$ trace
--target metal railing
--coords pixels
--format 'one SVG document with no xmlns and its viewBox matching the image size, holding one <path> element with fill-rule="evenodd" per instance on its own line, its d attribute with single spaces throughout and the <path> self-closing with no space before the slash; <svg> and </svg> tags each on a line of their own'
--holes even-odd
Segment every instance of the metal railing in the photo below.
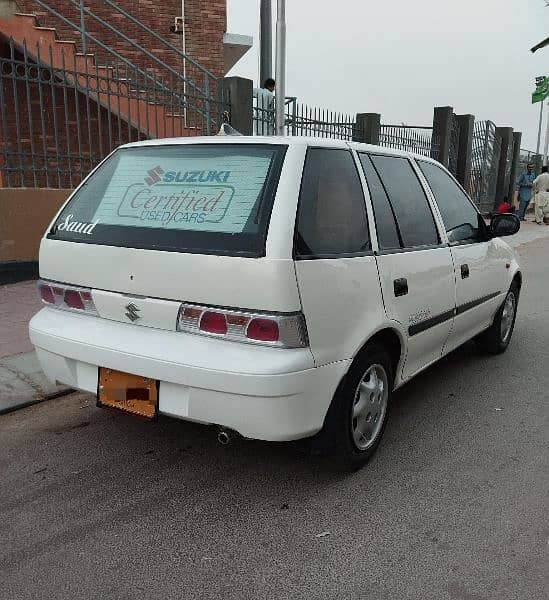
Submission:
<svg viewBox="0 0 549 600">
<path fill-rule="evenodd" d="M 309 106 L 298 102 L 295 97 L 285 97 L 285 134 L 289 136 L 298 136 L 319 137 L 336 139 L 353 140 L 356 126 L 354 116 L 347 114 Z M 254 134 L 259 135 L 274 135 L 275 119 L 275 112 L 274 97 L 260 94 L 254 98 L 253 116 Z"/>
<path fill-rule="evenodd" d="M 407 151 L 426 156 L 432 156 L 436 149 L 437 145 L 433 139 L 433 127 L 426 127 L 402 125 L 382 125 L 380 131 L 380 138 L 379 145 L 387 147 Z"/>
<path fill-rule="evenodd" d="M 114 57 L 116 63 L 128 62 L 132 68 L 134 65 L 118 52 L 104 43 L 96 36 L 92 35 L 86 27 L 86 16 L 101 27 L 111 32 L 133 51 L 138 51 L 142 56 L 147 57 L 158 72 L 158 76 L 170 75 L 176 77 L 181 86 L 191 86 L 194 95 L 208 97 L 216 89 L 217 77 L 138 19 L 111 0 L 103 0 L 113 11 L 131 23 L 139 30 L 153 38 L 155 47 L 159 44 L 165 47 L 182 63 L 182 72 L 178 71 L 147 48 L 130 37 L 118 28 L 95 13 L 90 8 L 85 6 L 83 0 L 66 0 L 68 5 L 79 11 L 79 22 L 75 22 L 60 13 L 43 0 L 32 0 L 50 15 L 79 32 L 82 42 L 83 52 L 89 51 L 87 44 L 88 40 L 95 44 L 110 57 Z M 190 70 L 195 77 L 191 79 L 183 75 Z M 200 85 L 196 82 L 201 79 Z"/>
<path fill-rule="evenodd" d="M 472 145 L 471 170 L 470 186 L 469 193 L 481 211 L 486 212 L 492 210 L 496 199 L 496 189 L 499 163 L 501 154 L 502 140 L 496 132 L 496 125 L 490 121 L 476 121 L 474 127 Z"/>
<path fill-rule="evenodd" d="M 14 41 L 9 40 L 9 57 L 0 58 L 0 176 L 7 187 L 23 186 L 73 188 L 110 152 L 119 144 L 160 137 L 201 135 L 218 129 L 229 107 L 228 98 L 214 99 L 179 91 L 173 83 L 126 64 L 105 68 L 61 50 L 61 58 L 55 57 L 50 45 L 47 57 L 40 53 L 40 48 L 17 47 Z"/>
</svg>

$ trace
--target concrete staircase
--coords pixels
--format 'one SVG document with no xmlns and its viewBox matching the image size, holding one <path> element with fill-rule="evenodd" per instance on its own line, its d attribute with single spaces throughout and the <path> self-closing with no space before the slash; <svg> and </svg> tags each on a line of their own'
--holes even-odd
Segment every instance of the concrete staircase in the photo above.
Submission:
<svg viewBox="0 0 549 600">
<path fill-rule="evenodd" d="M 11 17 L 0 18 L 0 37 L 8 41 L 12 39 L 15 46 L 21 53 L 25 53 L 33 62 L 56 69 L 56 76 L 62 77 L 69 83 L 76 86 L 93 100 L 119 117 L 129 125 L 139 130 L 145 138 L 177 137 L 201 134 L 197 129 L 186 127 L 182 111 L 174 110 L 162 104 L 161 95 L 154 92 L 154 99 L 150 99 L 150 93 L 142 91 L 130 80 L 117 76 L 113 67 L 98 65 L 94 54 L 84 54 L 77 52 L 76 41 L 58 39 L 57 31 L 53 28 L 39 26 L 35 15 L 17 13 Z"/>
</svg>

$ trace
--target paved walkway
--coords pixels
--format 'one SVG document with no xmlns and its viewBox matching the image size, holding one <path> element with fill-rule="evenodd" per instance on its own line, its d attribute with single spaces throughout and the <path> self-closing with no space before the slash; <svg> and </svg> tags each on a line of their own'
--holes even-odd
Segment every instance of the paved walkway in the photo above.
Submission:
<svg viewBox="0 0 549 600">
<path fill-rule="evenodd" d="M 41 305 L 36 288 L 36 281 L 8 285 L 0 286 L 0 414 L 18 407 L 34 403 L 66 391 L 66 389 L 52 384 L 46 379 L 41 370 L 28 335 L 28 321 L 40 309 Z M 549 227 L 536 225 L 532 222 L 525 222 L 518 234 L 507 239 L 514 248 L 541 238 L 549 237 Z"/>
<path fill-rule="evenodd" d="M 32 281 L 10 285 L 0 286 L 0 414 L 46 399 L 63 392 L 66 388 L 54 385 L 45 378 L 39 364 L 28 334 L 28 324 L 31 317 L 42 307 L 36 289 L 36 282 Z"/>
</svg>

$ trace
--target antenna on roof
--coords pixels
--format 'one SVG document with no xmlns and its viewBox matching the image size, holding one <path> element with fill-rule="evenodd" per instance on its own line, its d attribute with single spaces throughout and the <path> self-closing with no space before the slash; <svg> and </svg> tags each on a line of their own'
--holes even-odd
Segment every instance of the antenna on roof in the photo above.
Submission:
<svg viewBox="0 0 549 600">
<path fill-rule="evenodd" d="M 220 136 L 242 136 L 242 134 L 237 130 L 229 124 L 229 111 L 224 111 L 221 116 L 223 122 L 217 135 Z"/>
<path fill-rule="evenodd" d="M 242 136 L 242 134 L 237 130 L 227 123 L 223 123 L 220 128 L 219 132 L 216 134 L 219 136 Z"/>
</svg>

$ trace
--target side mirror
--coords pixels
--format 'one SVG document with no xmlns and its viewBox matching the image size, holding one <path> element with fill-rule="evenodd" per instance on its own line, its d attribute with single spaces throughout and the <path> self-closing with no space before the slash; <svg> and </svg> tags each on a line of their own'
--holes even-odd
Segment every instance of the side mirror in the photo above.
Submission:
<svg viewBox="0 0 549 600">
<path fill-rule="evenodd" d="M 490 230 L 492 237 L 500 237 L 514 235 L 520 230 L 520 220 L 515 214 L 509 213 L 504 214 L 498 214 L 493 217 L 490 224 Z"/>
</svg>

